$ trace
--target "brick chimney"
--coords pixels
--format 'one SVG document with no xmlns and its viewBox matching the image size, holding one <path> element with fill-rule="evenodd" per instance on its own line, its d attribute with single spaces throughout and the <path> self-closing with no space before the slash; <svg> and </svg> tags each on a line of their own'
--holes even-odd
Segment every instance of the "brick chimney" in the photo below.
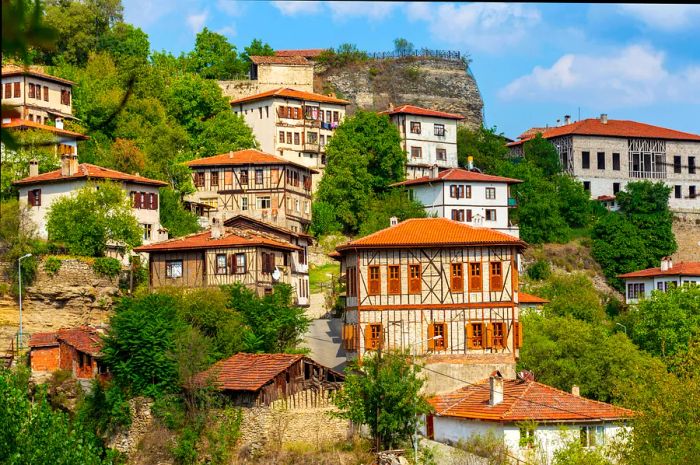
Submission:
<svg viewBox="0 0 700 465">
<path fill-rule="evenodd" d="M 608 122 L 608 115 L 604 113 L 603 112 L 600 116 L 600 122 L 603 124 L 607 124 Z"/>
<path fill-rule="evenodd" d="M 36 158 L 34 158 L 30 160 L 29 165 L 29 176 L 31 177 L 38 176 L 39 172 L 39 168 L 38 161 Z"/>
<path fill-rule="evenodd" d="M 667 271 L 673 268 L 673 264 L 672 260 L 670 256 L 666 256 L 661 259 L 660 270 L 663 271 Z"/>
<path fill-rule="evenodd" d="M 575 397 L 580 397 L 580 389 L 578 385 L 572 385 L 571 391 L 572 395 L 577 396 Z"/>
<path fill-rule="evenodd" d="M 490 396 L 489 401 L 489 405 L 493 406 L 501 404 L 503 401 L 504 386 L 504 382 L 502 377 L 499 372 L 491 375 L 489 379 Z"/>
<path fill-rule="evenodd" d="M 62 154 L 61 157 L 61 176 L 72 176 L 76 174 L 78 170 L 78 165 L 77 154 Z"/>
<path fill-rule="evenodd" d="M 211 219 L 211 236 L 210 234 L 211 239 L 218 239 L 223 237 L 225 230 L 224 225 L 223 218 L 217 216 Z"/>
</svg>

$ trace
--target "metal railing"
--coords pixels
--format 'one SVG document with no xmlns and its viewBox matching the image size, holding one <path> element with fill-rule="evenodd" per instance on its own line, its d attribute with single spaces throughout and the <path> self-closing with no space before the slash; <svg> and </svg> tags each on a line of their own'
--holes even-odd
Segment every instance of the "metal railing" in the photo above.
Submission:
<svg viewBox="0 0 700 465">
<path fill-rule="evenodd" d="M 433 50 L 424 48 L 419 50 L 405 51 L 375 52 L 366 53 L 369 59 L 392 59 L 412 57 L 439 58 L 449 60 L 459 61 L 466 57 L 463 56 L 460 51 L 444 50 Z"/>
</svg>

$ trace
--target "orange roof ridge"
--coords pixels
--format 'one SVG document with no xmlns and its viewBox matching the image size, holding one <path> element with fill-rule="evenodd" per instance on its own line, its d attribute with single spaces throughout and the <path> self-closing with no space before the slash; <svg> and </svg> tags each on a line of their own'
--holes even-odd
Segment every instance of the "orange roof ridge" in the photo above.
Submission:
<svg viewBox="0 0 700 465">
<path fill-rule="evenodd" d="M 280 97 L 324 103 L 333 103 L 342 105 L 346 105 L 350 103 L 349 101 L 321 94 L 320 94 L 297 90 L 290 88 L 281 87 L 253 95 L 235 99 L 230 101 L 230 105 L 264 99 L 272 97 Z"/>
<path fill-rule="evenodd" d="M 71 181 L 84 178 L 131 182 L 139 184 L 159 186 L 168 186 L 167 182 L 143 177 L 139 175 L 132 175 L 115 170 L 87 163 L 80 163 L 78 167 L 79 172 L 73 175 L 67 176 L 61 175 L 61 169 L 54 170 L 49 172 L 43 173 L 36 176 L 28 177 L 13 182 L 14 185 L 24 185 L 41 183 L 46 182 L 54 182 Z"/>
<path fill-rule="evenodd" d="M 190 167 L 221 166 L 257 164 L 281 164 L 294 166 L 308 170 L 312 173 L 318 173 L 317 171 L 295 162 L 289 160 L 277 155 L 264 152 L 256 148 L 249 148 L 215 155 L 208 157 L 203 157 L 183 163 Z"/>
<path fill-rule="evenodd" d="M 382 114 L 386 114 L 390 115 L 395 114 L 404 114 L 402 113 L 424 116 L 430 116 L 451 119 L 461 120 L 465 118 L 462 114 L 450 113 L 421 107 L 409 104 L 405 104 L 391 109 L 380 112 Z"/>
<path fill-rule="evenodd" d="M 74 137 L 77 139 L 85 140 L 89 139 L 89 136 L 73 131 L 58 128 L 54 126 L 46 125 L 38 122 L 21 119 L 11 119 L 11 121 L 6 123 L 2 123 L 2 128 L 9 129 L 18 128 L 22 128 L 24 127 L 38 129 L 56 133 L 56 134 Z"/>
<path fill-rule="evenodd" d="M 663 272 L 660 267 L 654 267 L 622 274 L 621 274 L 616 277 L 620 278 L 646 277 L 661 276 L 673 276 L 677 275 L 692 276 L 700 276 L 700 262 L 679 262 Z"/>
<path fill-rule="evenodd" d="M 391 186 L 405 186 L 423 184 L 437 182 L 455 181 L 478 182 L 501 182 L 510 184 L 521 183 L 524 181 L 518 179 L 510 178 L 471 171 L 460 167 L 439 171 L 436 177 L 425 176 L 411 180 L 407 180 L 392 184 Z"/>
</svg>

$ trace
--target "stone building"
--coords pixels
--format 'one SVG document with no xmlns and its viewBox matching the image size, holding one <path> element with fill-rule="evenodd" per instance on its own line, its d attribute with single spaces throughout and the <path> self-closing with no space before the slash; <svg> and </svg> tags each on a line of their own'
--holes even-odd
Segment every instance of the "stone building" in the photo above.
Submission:
<svg viewBox="0 0 700 465">
<path fill-rule="evenodd" d="M 458 168 L 457 145 L 457 122 L 465 118 L 461 115 L 443 112 L 411 105 L 403 105 L 381 113 L 388 115 L 392 123 L 397 126 L 400 134 L 402 148 L 406 154 L 406 178 L 410 180 L 433 175 L 433 166 L 441 169 Z"/>
<path fill-rule="evenodd" d="M 677 211 L 700 212 L 700 201 L 698 196 L 700 188 L 700 174 L 697 169 L 700 158 L 700 135 L 692 134 L 633 121 L 608 119 L 605 113 L 597 119 L 587 119 L 571 123 L 566 116 L 564 125 L 550 128 L 530 130 L 520 136 L 518 140 L 508 144 L 513 154 L 522 155 L 523 144 L 540 133 L 557 148 L 563 169 L 583 182 L 585 189 L 590 192 L 592 198 L 609 202 L 627 183 L 641 180 L 662 181 L 672 189 L 669 204 L 670 208 Z"/>
<path fill-rule="evenodd" d="M 256 138 L 260 143 L 260 149 L 264 152 L 274 154 L 293 162 L 311 168 L 323 168 L 325 164 L 325 147 L 333 135 L 336 128 L 344 120 L 347 101 L 330 96 L 300 91 L 289 88 L 279 88 L 274 90 L 230 101 L 232 110 L 243 117 L 247 124 L 251 127 Z"/>
<path fill-rule="evenodd" d="M 250 56 L 251 64 L 249 75 L 249 79 L 243 79 L 228 81 L 217 81 L 224 95 L 233 99 L 239 99 L 281 88 L 289 88 L 305 92 L 313 92 L 314 63 L 303 56 L 291 54 L 281 55 L 273 56 Z"/>
<path fill-rule="evenodd" d="M 428 364 L 440 365 L 458 378 L 469 380 L 482 379 L 495 369 L 512 374 L 523 334 L 519 319 L 518 278 L 518 256 L 527 244 L 512 236 L 486 228 L 479 228 L 442 218 L 409 219 L 363 238 L 338 246 L 334 257 L 340 261 L 342 275 L 347 285 L 345 320 L 342 337 L 349 359 L 360 357 L 379 348 L 414 351 L 424 357 Z M 429 383 L 427 391 L 440 392 L 454 388 L 454 384 L 439 379 Z"/>
</svg>

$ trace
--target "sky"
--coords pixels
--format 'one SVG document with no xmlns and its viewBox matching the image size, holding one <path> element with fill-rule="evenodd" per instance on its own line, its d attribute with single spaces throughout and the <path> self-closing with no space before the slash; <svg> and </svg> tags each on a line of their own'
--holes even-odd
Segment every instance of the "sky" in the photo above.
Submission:
<svg viewBox="0 0 700 465">
<path fill-rule="evenodd" d="M 392 51 L 394 38 L 406 38 L 417 48 L 460 50 L 471 58 L 471 68 L 484 99 L 485 124 L 512 138 L 533 126 L 553 125 L 567 113 L 575 120 L 608 114 L 610 119 L 628 119 L 700 134 L 700 5 L 603 4 L 334 2 L 252 2 L 229 0 L 123 0 L 126 21 L 142 28 L 149 36 L 153 50 L 164 50 L 177 54 L 191 50 L 197 33 L 205 27 L 225 35 L 240 51 L 257 37 L 276 49 L 327 48 L 350 42 L 365 51 Z"/>
</svg>

